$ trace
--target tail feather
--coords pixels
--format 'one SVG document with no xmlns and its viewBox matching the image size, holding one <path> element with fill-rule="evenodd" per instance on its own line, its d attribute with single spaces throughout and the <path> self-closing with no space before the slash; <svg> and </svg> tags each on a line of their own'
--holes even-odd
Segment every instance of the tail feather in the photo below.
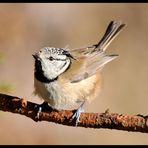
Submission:
<svg viewBox="0 0 148 148">
<path fill-rule="evenodd" d="M 101 40 L 100 40 L 98 44 L 94 45 L 95 46 L 95 50 L 96 48 L 100 50 L 105 51 L 108 46 L 114 38 L 115 38 L 125 25 L 126 24 L 124 24 L 120 21 L 111 21 L 107 28 L 105 33 Z"/>
<path fill-rule="evenodd" d="M 111 21 L 107 28 L 105 33 L 104 35 L 98 44 L 87 47 L 76 49 L 72 50 L 72 55 L 77 58 L 76 59 L 73 64 L 73 67 L 74 67 L 74 64 L 77 65 L 77 68 L 72 68 L 74 72 L 73 76 L 72 74 L 70 79 L 71 81 L 71 83 L 75 83 L 85 79 L 95 74 L 99 71 L 109 62 L 113 60 L 119 56 L 115 54 L 109 55 L 106 53 L 105 52 L 106 49 L 111 42 L 117 35 L 122 29 L 125 25 L 119 21 Z"/>
</svg>

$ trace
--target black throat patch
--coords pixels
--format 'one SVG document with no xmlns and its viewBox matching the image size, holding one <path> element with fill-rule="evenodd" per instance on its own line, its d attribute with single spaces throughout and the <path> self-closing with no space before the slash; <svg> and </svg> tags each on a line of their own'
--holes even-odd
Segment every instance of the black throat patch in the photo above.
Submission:
<svg viewBox="0 0 148 148">
<path fill-rule="evenodd" d="M 58 79 L 58 77 L 57 77 L 53 79 L 48 79 L 48 78 L 44 76 L 44 73 L 42 69 L 41 62 L 39 60 L 35 59 L 35 70 L 34 74 L 36 79 L 41 82 L 45 83 L 49 83 L 54 81 Z"/>
</svg>

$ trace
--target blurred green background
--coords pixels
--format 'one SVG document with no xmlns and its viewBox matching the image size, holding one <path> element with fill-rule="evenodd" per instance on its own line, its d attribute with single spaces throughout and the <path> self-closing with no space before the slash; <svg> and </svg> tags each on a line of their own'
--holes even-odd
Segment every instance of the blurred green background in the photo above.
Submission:
<svg viewBox="0 0 148 148">
<path fill-rule="evenodd" d="M 101 94 L 95 101 L 90 104 L 86 104 L 85 111 L 90 112 L 104 112 L 108 107 L 112 113 L 113 112 L 132 115 L 141 114 L 146 115 L 148 112 L 147 108 L 148 98 L 148 4 L 112 3 L 86 3 L 72 4 L 68 3 L 60 4 L 49 3 L 19 4 L 8 4 L 0 3 L 0 52 L 3 56 L 2 61 L 0 64 L 0 82 L 5 82 L 11 85 L 11 90 L 8 94 L 26 98 L 27 100 L 38 103 L 43 102 L 37 96 L 33 96 L 33 79 L 34 61 L 31 54 L 45 46 L 64 47 L 69 44 L 69 48 L 76 48 L 97 43 L 102 36 L 108 24 L 112 20 L 120 20 L 127 24 L 127 26 L 112 43 L 108 48 L 106 52 L 113 54 L 119 54 L 119 58 L 106 65 L 102 72 L 104 80 L 103 87 Z M 144 133 L 138 133 L 123 131 L 103 129 L 94 129 L 75 127 L 70 127 L 47 122 L 39 122 L 37 123 L 27 117 L 6 112 L 0 112 L 0 144 L 73 144 L 142 144 L 148 144 L 148 135 Z"/>
</svg>

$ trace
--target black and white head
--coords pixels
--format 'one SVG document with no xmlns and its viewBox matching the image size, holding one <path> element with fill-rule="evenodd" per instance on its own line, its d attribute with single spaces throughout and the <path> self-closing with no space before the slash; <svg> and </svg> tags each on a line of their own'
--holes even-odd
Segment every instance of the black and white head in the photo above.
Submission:
<svg viewBox="0 0 148 148">
<path fill-rule="evenodd" d="M 46 47 L 45 47 L 40 50 L 40 51 L 33 54 L 33 56 L 35 60 L 35 75 L 36 79 L 37 79 L 42 82 L 49 82 L 54 80 L 58 78 L 59 75 L 66 71 L 69 67 L 71 63 L 71 58 L 73 58 L 70 53 L 66 50 L 62 48 Z"/>
</svg>

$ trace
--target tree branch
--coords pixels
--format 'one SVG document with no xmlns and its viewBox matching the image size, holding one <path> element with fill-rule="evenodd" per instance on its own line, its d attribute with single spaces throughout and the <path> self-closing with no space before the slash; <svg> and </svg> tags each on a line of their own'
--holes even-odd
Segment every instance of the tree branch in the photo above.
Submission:
<svg viewBox="0 0 148 148">
<path fill-rule="evenodd" d="M 148 116 L 138 115 L 134 115 L 132 116 L 128 115 L 124 115 L 116 113 L 111 113 L 107 111 L 103 113 L 81 113 L 80 118 L 80 122 L 76 125 L 80 127 L 99 128 L 104 128 L 122 130 L 128 131 L 139 132 L 148 133 Z M 39 114 L 39 118 L 35 118 L 37 117 L 37 111 L 35 106 L 38 105 L 38 104 L 27 101 L 26 99 L 8 95 L 0 93 L 0 110 L 19 114 L 24 115 L 34 120 L 35 121 L 47 121 L 65 125 L 70 126 L 75 126 L 75 122 L 74 120 L 72 121 L 70 120 L 74 112 L 75 111 L 66 110 L 60 111 L 54 110 L 50 108 L 47 108 Z"/>
</svg>

